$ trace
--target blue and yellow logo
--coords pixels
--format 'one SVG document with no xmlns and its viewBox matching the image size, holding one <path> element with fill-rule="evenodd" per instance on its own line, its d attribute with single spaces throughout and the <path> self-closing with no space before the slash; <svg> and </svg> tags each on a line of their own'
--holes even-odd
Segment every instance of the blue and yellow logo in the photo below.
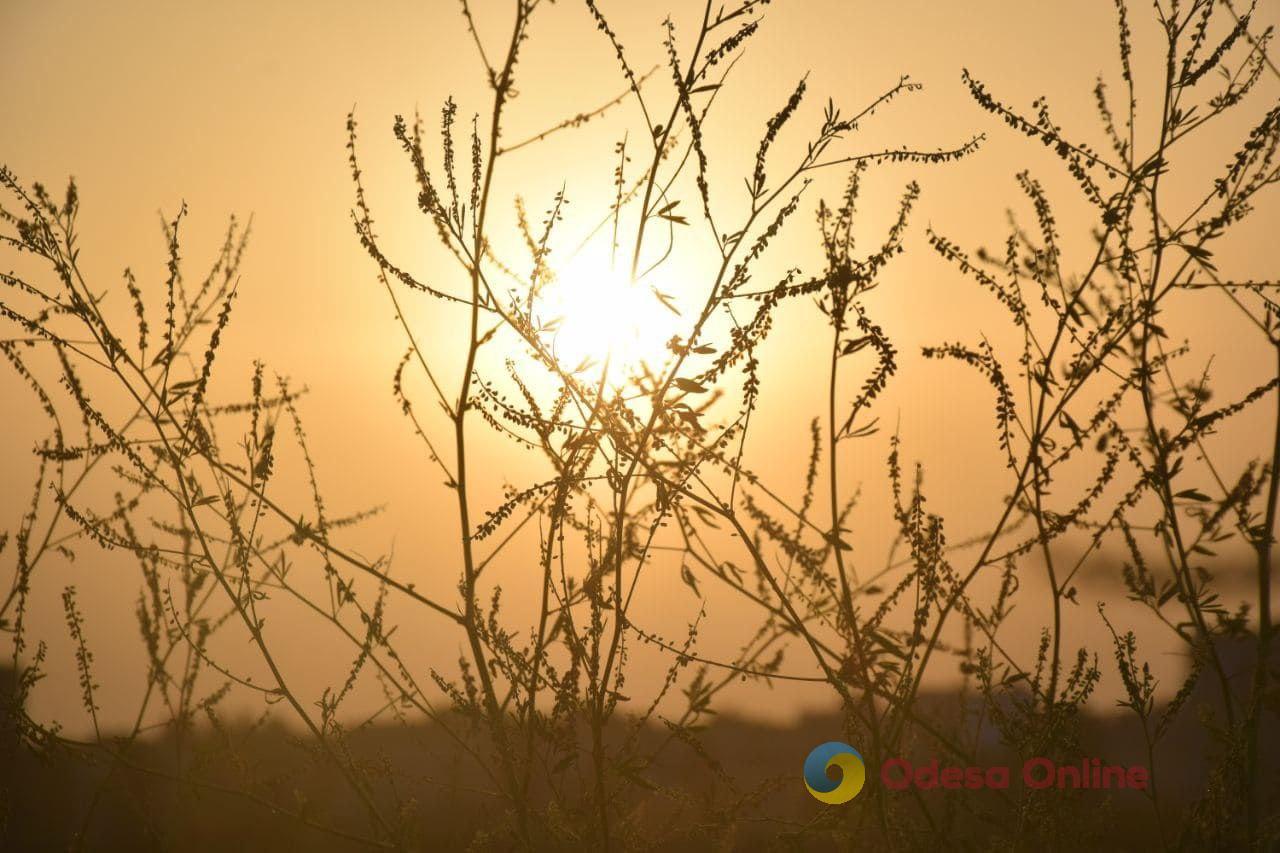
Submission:
<svg viewBox="0 0 1280 853">
<path fill-rule="evenodd" d="M 865 782 L 865 765 L 862 757 L 853 747 L 841 742 L 833 741 L 822 744 L 811 751 L 804 763 L 803 774 L 806 786 L 810 794 L 823 803 L 837 805 L 851 801 L 862 789 Z M 840 769 L 839 779 L 833 780 L 828 775 L 828 770 L 834 766 Z"/>
</svg>

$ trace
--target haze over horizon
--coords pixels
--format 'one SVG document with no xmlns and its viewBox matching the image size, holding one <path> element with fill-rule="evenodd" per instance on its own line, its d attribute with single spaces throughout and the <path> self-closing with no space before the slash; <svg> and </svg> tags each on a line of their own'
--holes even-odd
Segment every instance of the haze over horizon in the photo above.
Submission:
<svg viewBox="0 0 1280 853">
<path fill-rule="evenodd" d="M 390 130 L 395 116 L 420 110 L 434 142 L 441 103 L 452 96 L 463 127 L 489 106 L 482 68 L 456 4 L 388 3 L 374 15 L 344 2 L 318 2 L 301 13 L 283 4 L 68 3 L 13 0 L 0 6 L 0 160 L 25 181 L 39 180 L 58 193 L 73 174 L 81 194 L 81 262 L 95 280 L 115 288 L 126 266 L 153 297 L 163 292 L 166 250 L 157 210 L 169 219 L 185 204 L 183 261 L 196 280 L 221 245 L 228 214 L 252 223 L 252 235 L 211 394 L 224 402 L 245 398 L 255 358 L 308 392 L 299 402 L 321 486 L 341 501 L 328 509 L 337 518 L 379 507 L 381 512 L 340 534 L 343 547 L 368 559 L 388 558 L 393 576 L 446 600 L 456 595 L 458 529 L 452 499 L 391 394 L 392 376 L 404 351 L 397 320 L 352 227 L 353 192 L 345 147 L 348 111 L 359 121 L 361 161 L 380 236 L 425 279 L 453 285 L 460 280 L 416 206 L 412 172 Z M 1091 251 L 1071 177 L 1053 155 L 977 107 L 960 78 L 965 67 L 1004 102 L 1023 107 L 1047 95 L 1056 123 L 1105 148 L 1091 93 L 1098 73 L 1117 80 L 1112 3 L 846 3 L 825 1 L 771 5 L 760 35 L 736 67 L 707 140 L 710 180 L 731 183 L 750 170 L 754 140 L 802 76 L 815 94 L 795 120 L 807 129 L 820 123 L 826 92 L 852 110 L 908 74 L 926 88 L 894 102 L 844 145 L 854 152 L 890 147 L 949 148 L 985 133 L 978 152 L 947 166 L 887 165 L 868 171 L 858 229 L 875 245 L 895 215 L 903 184 L 918 179 L 923 191 L 905 239 L 909 252 L 888 267 L 880 291 L 869 297 L 903 359 L 880 406 L 880 432 L 847 452 L 843 478 L 864 488 L 848 526 L 854 567 L 866 577 L 899 558 L 885 472 L 891 434 L 900 434 L 905 468 L 921 463 L 931 510 L 947 518 L 949 542 L 960 542 L 987 530 L 1010 487 L 1002 453 L 992 438 L 990 389 L 962 367 L 922 359 L 921 347 L 982 332 L 999 347 L 1017 343 L 993 300 L 927 247 L 926 226 L 970 251 L 982 245 L 1001 255 L 1011 206 L 1025 222 L 1035 222 L 1014 174 L 1029 168 L 1056 202 L 1069 269 L 1086 265 Z M 76 559 L 52 559 L 27 616 L 33 635 L 48 642 L 52 673 L 34 692 L 33 711 L 78 733 L 86 727 L 59 592 L 72 583 L 92 606 L 86 623 L 106 678 L 100 691 L 104 729 L 130 725 L 147 664 L 133 615 L 139 584 L 132 554 L 79 547 Z M 509 241 L 498 254 L 523 252 L 514 203 L 518 195 L 537 222 L 562 187 L 570 202 L 553 259 L 593 231 L 612 199 L 615 142 L 645 131 L 629 99 L 600 117 L 506 156 L 500 167 L 494 228 Z M 581 3 L 550 6 L 534 25 L 505 139 L 514 143 L 618 97 L 627 84 Z M 807 452 L 810 420 L 823 412 L 826 389 L 809 343 L 822 318 L 787 309 L 765 351 L 761 381 L 775 399 L 759 411 L 745 459 L 763 479 L 794 498 L 805 486 L 794 460 Z M 699 598 L 682 579 L 679 558 L 658 556 L 638 586 L 631 618 L 647 631 L 679 639 L 702 612 L 698 653 L 731 656 L 745 639 L 737 629 L 755 616 L 751 604 L 704 579 Z M 1194 324 L 1205 346 L 1177 368 L 1186 382 L 1209 370 L 1221 400 L 1237 399 L 1256 385 L 1272 355 L 1259 336 L 1245 337 L 1238 309 L 1217 292 L 1190 292 L 1164 320 L 1175 343 Z M 1104 571 L 1122 556 L 1107 551 L 1081 574 L 1078 606 L 1067 610 L 1065 648 L 1106 635 L 1094 604 L 1153 644 L 1150 654 L 1165 693 L 1176 689 L 1186 659 Z M 46 432 L 37 401 L 11 372 L 0 374 L 4 442 L 0 444 L 0 530 L 15 525 L 29 505 L 36 443 Z M 313 697 L 350 655 L 340 639 L 290 627 L 303 608 L 282 602 L 270 630 L 302 693 Z M 641 71 L 664 62 L 662 18 L 670 11 L 678 37 L 693 31 L 702 4 L 607 3 L 611 20 Z M 1267 196 L 1218 253 L 1220 273 L 1243 280 L 1273 279 L 1278 202 Z M 749 684 L 724 694 L 725 709 L 784 723 L 835 704 L 827 684 Z M 832 170 L 805 193 L 795 227 L 772 249 L 772 268 L 816 270 L 823 260 L 811 223 L 819 198 L 836 198 L 845 175 Z M 413 293 L 404 303 L 430 354 L 457 373 L 464 312 Z M 501 503 L 506 485 L 523 486 L 530 455 L 495 436 L 479 434 L 478 450 L 490 470 L 474 487 L 477 514 Z M 1202 164 L 1208 182 L 1280 85 L 1269 76 L 1254 94 L 1259 108 L 1224 117 L 1214 139 L 1175 153 L 1180 163 Z M 1268 413 L 1249 409 L 1213 439 L 1223 465 L 1233 470 L 1269 450 Z M 402 619 L 397 639 L 425 661 L 457 659 L 463 643 L 444 623 L 417 614 Z M 493 565 L 513 610 L 533 600 L 538 579 L 516 558 Z M 1044 580 L 1032 571 L 1011 629 L 1030 648 L 1047 614 L 1032 593 Z M 660 287 L 675 296 L 710 260 L 678 249 Z M 660 684 L 665 664 L 638 645 L 633 665 L 637 684 Z M 343 710 L 353 719 L 368 717 L 386 700 L 364 684 Z M 280 500 L 305 507 L 309 492 L 290 455 L 279 464 L 292 472 Z M 249 645 L 219 640 L 216 650 L 227 665 L 258 666 Z M 1157 34 L 1135 24 L 1135 51 L 1151 67 Z M 481 37 L 500 40 L 505 18 L 496 12 L 476 18 Z M 793 644 L 781 669 L 812 675 L 813 663 Z M 1254 17 L 1258 28 L 1280 23 L 1280 3 L 1264 2 Z M 1171 204 L 1198 198 L 1198 185 L 1170 187 Z M 1055 544 L 1070 565 L 1086 539 Z M 322 588 L 321 560 L 297 567 Z M 777 145 L 803 151 L 805 134 L 794 131 Z M 433 409 L 423 416 L 443 430 L 446 417 Z M 1095 707 L 1112 707 L 1115 693 L 1100 693 Z"/>
</svg>

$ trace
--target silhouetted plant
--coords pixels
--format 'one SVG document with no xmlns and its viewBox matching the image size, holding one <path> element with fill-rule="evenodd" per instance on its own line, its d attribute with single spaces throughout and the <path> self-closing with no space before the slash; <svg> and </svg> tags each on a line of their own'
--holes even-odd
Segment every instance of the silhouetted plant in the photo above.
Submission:
<svg viewBox="0 0 1280 853">
<path fill-rule="evenodd" d="M 966 70 L 962 79 L 978 106 L 1061 159 L 1091 212 L 1092 257 L 1074 273 L 1048 191 L 1028 170 L 1015 176 L 1035 227 L 1014 224 L 1001 252 L 968 251 L 930 226 L 921 241 L 996 299 L 1016 347 L 965 332 L 922 355 L 971 367 L 992 399 L 994 440 L 1006 463 L 1010 489 L 980 537 L 954 542 L 927 500 L 922 469 L 904 470 L 902 435 L 888 438 L 894 547 L 870 574 L 850 518 L 859 493 L 847 484 L 849 447 L 880 432 L 880 399 L 899 369 L 900 353 L 866 298 L 906 247 L 921 186 L 910 181 L 883 236 L 860 248 L 860 190 L 880 164 L 941 165 L 977 151 L 982 134 L 952 148 L 849 149 L 862 126 L 920 85 L 905 76 L 852 115 L 829 100 L 795 155 L 782 139 L 805 120 L 806 79 L 768 114 L 741 192 L 710 177 L 706 130 L 735 63 L 759 29 L 761 0 L 705 6 L 691 40 L 665 21 L 666 69 L 638 73 L 599 3 L 584 6 L 616 57 L 624 93 L 516 143 L 504 141 L 505 117 L 540 0 L 517 0 L 502 53 L 483 43 L 465 0 L 462 11 L 483 63 L 492 100 L 469 124 L 452 97 L 441 107 L 437 147 L 420 117 L 396 117 L 391 131 L 412 172 L 418 209 L 454 265 L 421 277 L 382 243 L 365 190 L 354 112 L 347 120 L 353 227 L 406 339 L 391 381 L 394 400 L 444 482 L 458 526 L 454 598 L 438 601 L 392 570 L 389 559 L 366 560 L 343 548 L 340 532 L 378 510 L 336 511 L 302 425 L 301 390 L 255 362 L 245 397 L 215 404 L 209 387 L 230 322 L 249 230 L 233 219 L 206 276 L 188 282 L 180 250 L 185 207 L 163 224 L 168 256 L 160 293 L 128 269 L 119 288 L 90 287 L 78 262 L 75 183 L 60 200 L 4 170 L 3 243 L 17 259 L 0 311 L 17 332 L 0 347 L 49 420 L 31 504 L 12 537 L 13 579 L 0 616 L 13 639 L 13 719 L 25 749 L 105 763 L 81 836 L 114 773 L 144 773 L 237 797 L 344 840 L 395 849 L 423 843 L 416 808 L 384 761 L 359 756 L 343 706 L 361 681 L 377 681 L 386 703 L 373 718 L 428 719 L 457 745 L 497 808 L 467 842 L 504 849 L 731 846 L 745 820 L 773 821 L 764 789 L 742 790 L 701 738 L 719 695 L 741 679 L 828 685 L 872 773 L 885 759 L 923 749 L 969 764 L 988 758 L 993 733 L 1004 755 L 1070 760 L 1081 751 L 1080 715 L 1107 673 L 1095 648 L 1064 649 L 1064 623 L 1096 618 L 1077 606 L 1084 568 L 1115 543 L 1130 557 L 1119 573 L 1130 596 L 1187 645 L 1192 673 L 1163 708 L 1132 629 L 1096 616 L 1111 637 L 1119 702 L 1137 717 L 1154 780 L 1159 746 L 1206 677 L 1218 693 L 1207 727 L 1219 740 L 1211 786 L 1175 835 L 1157 783 L 1148 792 L 1163 845 L 1263 847 L 1277 838 L 1262 717 L 1276 693 L 1270 605 L 1280 432 L 1272 454 L 1233 474 L 1212 463 L 1212 433 L 1280 385 L 1280 321 L 1271 283 L 1222 280 L 1211 249 L 1279 176 L 1280 106 L 1268 110 L 1189 211 L 1171 211 L 1161 188 L 1179 176 L 1169 152 L 1248 98 L 1270 66 L 1268 39 L 1220 0 L 1156 3 L 1154 19 L 1165 50 L 1159 127 L 1140 128 L 1129 9 L 1117 2 L 1123 108 L 1115 111 L 1101 78 L 1094 93 L 1111 152 L 1098 152 L 1055 124 L 1043 97 L 1027 113 L 1008 106 Z M 568 192 L 555 193 L 538 222 L 496 168 L 511 153 L 635 104 L 644 126 L 619 133 L 609 203 L 595 220 L 628 291 L 674 315 L 662 356 L 622 366 L 609 351 L 573 364 L 559 346 L 556 303 Z M 62 598 L 93 742 L 80 742 L 28 714 L 26 697 L 50 664 L 27 619 L 27 601 L 42 564 L 92 546 L 133 554 L 142 575 L 135 613 L 149 666 L 134 727 L 119 735 L 99 730 L 93 612 L 67 586 Z M 826 410 L 808 424 L 808 453 L 796 453 L 800 499 L 753 472 L 747 442 L 753 415 L 769 397 L 760 370 L 768 338 L 787 334 L 782 308 L 814 304 L 825 323 Z M 307 754 L 342 779 L 364 825 L 323 813 L 248 766 L 232 783 L 212 777 L 196 724 L 207 723 L 218 750 L 238 754 L 219 707 L 233 691 L 286 710 L 303 729 Z M 1160 313 L 1185 290 L 1212 287 L 1234 301 L 1277 351 L 1277 373 L 1237 400 L 1212 407 L 1208 375 L 1179 383 L 1171 365 L 1195 350 L 1169 342 Z M 776 822 L 778 844 L 869 841 L 931 849 L 975 836 L 976 801 L 896 797 L 874 782 L 861 799 L 800 826 Z M 631 606 L 639 578 L 659 551 L 679 554 L 681 579 L 695 593 L 719 583 L 760 610 L 728 660 L 700 652 L 701 618 L 674 641 L 636 624 Z M 291 599 L 350 644 L 351 662 L 317 698 L 300 695 L 277 658 L 265 611 L 272 599 Z M 1001 791 L 986 840 L 1021 847 L 1101 829 L 1081 798 Z M 822 269 L 770 268 L 817 173 L 847 167 L 839 201 L 816 207 Z M 464 644 L 456 669 L 420 666 L 399 650 L 388 602 L 411 603 Z M 1256 553 L 1257 617 L 1223 602 L 1209 567 L 1230 538 Z M 459 371 L 433 361 L 405 302 L 421 297 L 463 317 Z M 476 479 L 498 476 L 476 452 L 482 429 L 534 455 L 497 506 L 479 507 Z M 1051 617 L 1031 655 L 1001 635 L 1028 573 L 1044 574 Z M 920 701 L 925 682 L 945 659 L 963 675 L 960 710 L 950 718 Z M 493 567 L 506 559 L 537 580 L 533 619 L 513 617 Z M 698 756 L 710 794 L 657 781 L 655 767 L 674 748 Z M 634 643 L 661 650 L 668 667 L 656 691 L 641 697 L 627 682 Z M 652 284 L 679 242 L 714 261 L 708 276 L 681 273 L 678 294 Z M 237 631 L 252 644 L 264 668 L 256 678 L 218 660 L 211 638 Z M 1255 654 L 1247 689 L 1233 682 L 1218 649 L 1229 638 L 1246 638 Z M 174 737 L 174 767 L 152 767 L 137 758 L 140 739 L 158 725 Z M 492 206 L 515 194 L 518 241 L 496 232 Z M 310 497 L 302 508 L 276 497 L 282 476 L 294 476 Z M 297 471 L 279 471 L 280 439 L 296 447 Z M 98 506 L 85 494 L 102 480 L 113 500 Z M 976 579 L 995 577 L 993 597 L 974 593 Z M 440 407 L 449 427 L 438 431 L 425 413 Z"/>
</svg>

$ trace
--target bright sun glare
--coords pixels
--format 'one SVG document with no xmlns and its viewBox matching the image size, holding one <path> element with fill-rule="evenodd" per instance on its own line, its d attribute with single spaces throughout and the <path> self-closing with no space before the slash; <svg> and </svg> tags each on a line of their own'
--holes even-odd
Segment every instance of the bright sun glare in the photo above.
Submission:
<svg viewBox="0 0 1280 853">
<path fill-rule="evenodd" d="M 614 268 L 608 258 L 582 252 L 558 270 L 556 280 L 544 291 L 543 312 L 547 318 L 560 318 L 550 335 L 554 353 L 565 368 L 578 372 L 597 374 L 607 361 L 609 368 L 609 383 L 618 387 L 641 372 L 643 366 L 655 368 L 666 362 L 671 354 L 665 343 L 679 331 L 679 318 L 655 295 L 654 286 L 646 282 L 631 283 L 624 271 Z"/>
</svg>

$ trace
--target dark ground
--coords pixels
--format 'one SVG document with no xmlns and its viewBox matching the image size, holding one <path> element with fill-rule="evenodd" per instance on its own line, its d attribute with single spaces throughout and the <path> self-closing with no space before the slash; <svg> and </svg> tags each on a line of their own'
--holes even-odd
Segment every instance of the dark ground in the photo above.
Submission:
<svg viewBox="0 0 1280 853">
<path fill-rule="evenodd" d="M 304 819 L 363 835 L 368 825 L 359 802 L 311 742 L 276 724 L 225 723 L 225 728 L 195 727 L 180 745 L 174 733 L 142 738 L 126 750 L 131 768 L 111 766 L 100 753 L 71 749 L 38 750 L 16 739 L 11 715 L 3 721 L 3 850 L 353 850 L 364 846 L 306 825 Z M 838 716 L 812 716 L 784 729 L 721 715 L 699 733 L 704 755 L 680 740 L 670 740 L 644 775 L 651 786 L 629 786 L 625 804 L 641 831 L 634 845 L 657 849 L 836 849 L 844 845 L 823 829 L 845 823 L 879 778 L 869 766 L 867 790 L 849 806 L 824 806 L 808 796 L 800 768 L 809 750 L 823 741 L 846 739 Z M 489 832 L 509 820 L 478 763 L 437 726 L 385 724 L 350 732 L 347 747 L 375 781 L 375 795 L 385 807 L 403 809 L 423 850 L 508 849 L 511 843 Z M 1202 682 L 1155 755 L 1165 830 L 1172 844 L 1188 808 L 1215 785 L 1213 770 L 1221 751 L 1202 718 L 1214 705 L 1209 685 Z M 1071 838 L 1054 836 L 1048 849 L 1155 849 L 1158 830 L 1149 798 L 1134 790 L 1047 792 L 1049 806 L 1070 821 Z M 1014 779 L 1006 793 L 927 791 L 921 795 L 958 849 L 1019 848 L 1009 840 L 1025 790 L 1018 777 L 1022 759 L 1009 753 L 993 734 L 981 746 L 980 763 L 1010 765 Z M 1079 717 L 1080 757 L 1098 757 L 1111 764 L 1147 764 L 1142 732 L 1131 714 Z M 1272 816 L 1280 786 L 1280 730 L 1274 710 L 1269 713 L 1264 762 Z M 960 708 L 958 694 L 922 696 L 920 711 L 944 727 Z M 914 792 L 885 792 L 889 808 L 918 815 Z M 569 790 L 587 782 L 589 767 L 569 764 L 559 772 Z M 651 749 L 666 738 L 666 729 L 654 724 L 640 731 L 640 743 Z M 952 764 L 945 752 L 921 742 L 909 757 L 920 763 L 935 755 Z M 1250 668 L 1247 659 L 1227 660 L 1243 680 Z M 557 808 L 570 811 L 585 804 L 568 793 Z M 616 744 L 628 733 L 621 723 L 609 733 Z M 569 840 L 560 849 L 590 849 Z M 1 672 L 8 693 L 13 673 Z M 816 821 L 819 830 L 796 833 Z M 916 846 L 909 836 L 898 843 Z"/>
</svg>

